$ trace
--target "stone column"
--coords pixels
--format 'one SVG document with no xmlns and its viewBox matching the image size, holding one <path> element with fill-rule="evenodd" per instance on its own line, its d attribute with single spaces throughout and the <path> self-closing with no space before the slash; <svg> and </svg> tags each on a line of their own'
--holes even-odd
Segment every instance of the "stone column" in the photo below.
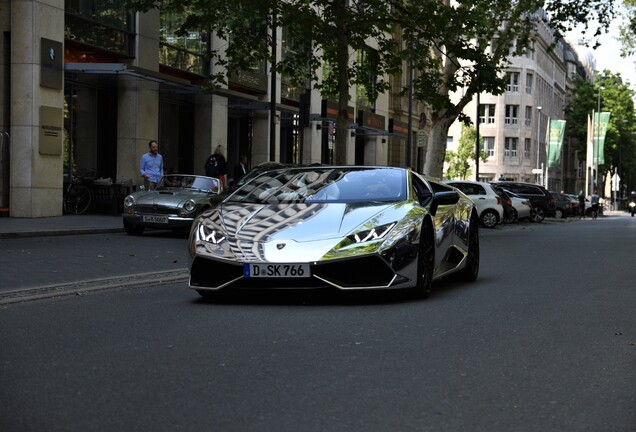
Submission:
<svg viewBox="0 0 636 432">
<path fill-rule="evenodd" d="M 35 217 L 56 216 L 62 214 L 63 162 L 63 70 L 58 70 L 63 66 L 64 0 L 37 1 L 29 0 L 14 0 L 10 3 L 11 25 L 11 60 L 10 73 L 11 77 L 10 142 L 10 217 Z M 41 50 L 44 38 L 46 47 L 52 43 L 51 51 L 47 48 L 44 58 Z M 46 119 L 46 131 L 42 130 L 42 116 Z M 56 76 L 48 83 L 46 72 Z"/>
<path fill-rule="evenodd" d="M 159 104 L 159 84 L 153 81 L 132 77 L 120 77 L 118 93 L 117 168 L 116 178 L 119 183 L 137 185 L 143 184 L 139 171 L 139 165 L 141 156 L 148 151 L 149 140 L 158 139 Z M 159 142 L 159 153 L 161 153 L 161 142 Z"/>
</svg>

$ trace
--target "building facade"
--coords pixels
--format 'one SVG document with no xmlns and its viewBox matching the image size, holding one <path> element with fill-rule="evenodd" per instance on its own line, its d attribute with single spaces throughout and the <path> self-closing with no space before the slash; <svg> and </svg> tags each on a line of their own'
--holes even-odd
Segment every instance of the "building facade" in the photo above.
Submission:
<svg viewBox="0 0 636 432">
<path fill-rule="evenodd" d="M 590 71 L 583 68 L 574 50 L 565 41 L 559 41 L 551 48 L 554 39 L 548 28 L 540 26 L 537 39 L 532 49 L 527 50 L 525 55 L 511 57 L 506 73 L 506 89 L 502 95 L 481 94 L 463 109 L 475 125 L 479 122 L 479 134 L 484 143 L 482 148 L 488 160 L 479 162 L 479 181 L 508 180 L 543 184 L 550 190 L 577 193 L 584 184 L 584 164 L 579 161 L 575 143 L 566 136 L 562 146 L 560 162 L 557 166 L 547 168 L 547 133 L 550 120 L 567 120 L 565 110 L 573 90 L 574 77 L 578 75 L 587 79 Z M 449 128 L 448 149 L 456 150 L 461 134 L 461 124 L 457 122 Z M 475 167 L 473 162 L 473 178 L 475 173 Z"/>
<path fill-rule="evenodd" d="M 180 17 L 160 15 L 155 9 L 146 13 L 128 13 L 122 3 L 79 0 L 1 0 L 0 5 L 0 24 L 3 30 L 0 143 L 0 208 L 7 209 L 12 217 L 42 217 L 62 215 L 64 189 L 73 174 L 99 179 L 99 185 L 109 185 L 108 196 L 123 195 L 143 183 L 139 173 L 139 161 L 153 139 L 158 140 L 166 171 L 203 174 L 206 159 L 218 146 L 222 147 L 231 173 L 240 156 L 247 155 L 252 166 L 270 160 L 294 163 L 333 163 L 336 111 L 334 102 L 322 99 L 316 90 L 294 88 L 279 75 L 272 78 L 268 64 L 254 70 L 230 75 L 226 86 L 209 90 L 205 78 L 216 72 L 204 54 L 209 50 L 221 47 L 225 43 L 205 34 L 176 35 Z M 395 91 L 383 95 L 371 103 L 362 98 L 360 89 L 351 88 L 350 133 L 344 138 L 347 149 L 347 163 L 374 165 L 406 165 L 407 115 L 405 97 L 399 94 L 404 77 L 394 82 Z M 284 31 L 277 29 L 277 56 L 285 55 L 286 43 Z M 412 132 L 414 159 L 410 162 L 417 165 L 416 134 Z"/>
</svg>

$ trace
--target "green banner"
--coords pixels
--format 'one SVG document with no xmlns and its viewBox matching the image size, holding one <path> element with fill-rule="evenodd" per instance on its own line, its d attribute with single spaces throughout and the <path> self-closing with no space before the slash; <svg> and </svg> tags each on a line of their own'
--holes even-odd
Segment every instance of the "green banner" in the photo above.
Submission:
<svg viewBox="0 0 636 432">
<path fill-rule="evenodd" d="M 548 151 L 548 167 L 551 168 L 560 166 L 561 162 L 562 145 L 565 129 L 566 121 L 562 120 L 550 120 L 549 128 Z"/>
<path fill-rule="evenodd" d="M 610 116 L 610 112 L 602 112 L 600 113 L 594 113 L 593 126 L 594 133 L 593 136 L 593 160 L 596 165 L 604 165 L 604 146 L 605 138 Z"/>
</svg>

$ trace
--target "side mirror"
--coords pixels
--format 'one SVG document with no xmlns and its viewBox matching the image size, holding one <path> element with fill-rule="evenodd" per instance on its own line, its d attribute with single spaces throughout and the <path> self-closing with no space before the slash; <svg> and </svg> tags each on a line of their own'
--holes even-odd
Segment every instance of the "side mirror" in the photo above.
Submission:
<svg viewBox="0 0 636 432">
<path fill-rule="evenodd" d="M 456 204 L 459 200 L 459 194 L 455 191 L 442 191 L 434 194 L 433 199 L 430 206 L 430 212 L 432 216 L 435 216 L 438 208 L 441 205 L 451 205 Z"/>
<path fill-rule="evenodd" d="M 221 190 L 221 183 L 219 179 L 213 177 L 210 187 L 207 192 L 209 193 L 207 194 L 220 194 Z"/>
</svg>

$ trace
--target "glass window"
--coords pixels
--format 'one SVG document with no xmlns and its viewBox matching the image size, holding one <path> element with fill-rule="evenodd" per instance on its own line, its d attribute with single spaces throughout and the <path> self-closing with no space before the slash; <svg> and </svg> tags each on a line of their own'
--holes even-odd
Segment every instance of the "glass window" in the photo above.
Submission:
<svg viewBox="0 0 636 432">
<path fill-rule="evenodd" d="M 495 138 L 493 137 L 483 137 L 483 148 L 484 152 L 489 156 L 487 157 L 494 157 L 494 152 Z"/>
<path fill-rule="evenodd" d="M 519 106 L 517 105 L 506 105 L 506 107 L 505 124 L 512 125 L 517 125 L 518 123 L 518 114 Z"/>
<path fill-rule="evenodd" d="M 531 139 L 529 138 L 525 138 L 524 147 L 524 158 L 528 159 L 530 158 L 531 146 Z"/>
<path fill-rule="evenodd" d="M 495 124 L 495 104 L 480 104 L 479 111 L 479 120 L 480 124 Z"/>
<path fill-rule="evenodd" d="M 525 109 L 525 126 L 531 126 L 532 118 L 532 106 L 526 106 Z"/>
<path fill-rule="evenodd" d="M 126 0 L 112 0 L 107 2 L 96 0 L 65 0 L 65 38 L 109 51 L 129 56 L 133 55 L 133 44 L 134 35 L 132 29 L 133 20 L 130 13 L 126 10 Z"/>
<path fill-rule="evenodd" d="M 507 157 L 513 158 L 517 157 L 517 140 L 519 140 L 515 137 L 506 137 L 505 139 L 504 152 L 504 156 Z"/>
<path fill-rule="evenodd" d="M 526 93 L 530 94 L 532 93 L 533 81 L 533 74 L 528 72 L 526 75 Z"/>
<path fill-rule="evenodd" d="M 173 68 L 194 73 L 200 75 L 206 75 L 208 70 L 207 63 L 204 59 L 208 49 L 209 38 L 207 33 L 203 31 L 191 31 L 184 35 L 177 32 L 184 21 L 185 12 L 181 11 L 162 11 L 160 18 L 160 38 L 159 61 L 162 64 Z"/>
<path fill-rule="evenodd" d="M 519 72 L 508 72 L 507 75 L 507 91 L 510 92 L 518 92 L 519 90 Z"/>
</svg>

